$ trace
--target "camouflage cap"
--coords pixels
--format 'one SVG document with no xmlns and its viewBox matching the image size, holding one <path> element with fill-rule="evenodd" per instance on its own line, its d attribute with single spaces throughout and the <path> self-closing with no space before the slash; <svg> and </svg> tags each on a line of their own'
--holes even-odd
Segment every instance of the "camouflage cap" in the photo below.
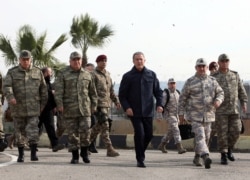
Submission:
<svg viewBox="0 0 250 180">
<path fill-rule="evenodd" d="M 218 57 L 218 61 L 225 60 L 230 60 L 227 54 L 222 54 Z"/>
<path fill-rule="evenodd" d="M 168 83 L 175 83 L 176 81 L 175 82 L 174 78 L 170 78 L 168 81 Z"/>
<path fill-rule="evenodd" d="M 79 58 L 81 58 L 81 54 L 76 51 L 72 52 L 70 55 L 70 59 Z"/>
<path fill-rule="evenodd" d="M 197 58 L 196 65 L 196 66 L 200 65 L 204 65 L 207 66 L 207 63 L 205 59 L 203 58 L 199 58 L 198 60 Z"/>
<path fill-rule="evenodd" d="M 22 50 L 20 54 L 19 58 L 25 58 L 30 59 L 32 56 L 30 51 L 26 50 Z"/>
</svg>

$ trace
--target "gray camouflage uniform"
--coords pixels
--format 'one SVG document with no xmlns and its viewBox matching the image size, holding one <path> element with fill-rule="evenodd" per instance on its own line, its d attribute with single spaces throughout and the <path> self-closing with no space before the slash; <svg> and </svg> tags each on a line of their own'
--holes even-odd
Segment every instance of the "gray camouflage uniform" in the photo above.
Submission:
<svg viewBox="0 0 250 180">
<path fill-rule="evenodd" d="M 91 111 L 96 111 L 97 101 L 97 95 L 94 83 L 91 74 L 87 71 L 82 68 L 78 71 L 74 71 L 69 65 L 67 67 L 61 70 L 55 82 L 55 100 L 58 107 L 63 107 L 64 110 L 62 115 L 64 120 L 66 124 L 66 128 L 68 133 L 68 139 L 72 149 L 70 150 L 76 150 L 80 147 L 85 147 L 89 146 L 90 142 L 89 143 L 90 135 L 90 121 Z"/>
<path fill-rule="evenodd" d="M 219 71 L 212 75 L 216 78 L 216 79 L 224 91 L 225 95 L 225 97 L 224 101 L 221 105 L 216 111 L 216 126 L 217 130 L 218 146 L 221 153 L 227 153 L 228 149 L 233 149 L 234 146 L 238 139 L 240 135 L 241 128 L 241 124 L 239 114 L 240 114 L 239 110 L 239 106 L 238 101 L 242 105 L 245 103 L 247 103 L 248 99 L 245 89 L 241 80 L 238 73 L 234 71 L 229 70 L 227 73 L 222 73 Z"/>
<path fill-rule="evenodd" d="M 47 94 L 47 89 L 45 81 L 42 73 L 40 69 L 36 67 L 31 65 L 28 70 L 23 69 L 20 65 L 13 68 L 8 71 L 5 79 L 3 89 L 8 102 L 13 98 L 17 100 L 15 105 L 9 104 L 9 105 L 14 122 L 15 134 L 16 142 L 18 147 L 24 147 L 25 143 L 24 133 L 27 137 L 30 145 L 37 144 L 39 140 L 38 129 L 38 117 L 41 111 L 45 106 L 47 102 L 48 95 Z"/>
<path fill-rule="evenodd" d="M 210 136 L 211 126 L 211 122 L 215 122 L 215 109 L 213 105 L 215 100 L 222 102 L 224 98 L 224 93 L 222 89 L 217 82 L 215 78 L 207 75 L 203 76 L 198 76 L 197 74 L 187 80 L 182 90 L 179 100 L 179 105 L 178 107 L 179 111 L 179 115 L 184 115 L 186 112 L 186 118 L 191 121 L 192 125 L 192 130 L 195 134 L 195 153 L 201 156 L 205 154 L 209 154 L 209 150 L 206 143 Z"/>
<path fill-rule="evenodd" d="M 164 107 L 164 118 L 167 120 L 168 124 L 168 130 L 167 132 L 161 140 L 161 142 L 164 142 L 169 143 L 169 142 L 173 137 L 175 141 L 175 144 L 180 143 L 181 141 L 180 131 L 178 125 L 179 121 L 178 112 L 178 107 L 179 93 L 175 90 L 173 93 L 169 88 L 169 96 L 170 94 L 169 101 L 166 107 Z M 166 104 L 167 96 L 167 94 L 164 90 L 163 95 L 163 104 Z"/>
</svg>

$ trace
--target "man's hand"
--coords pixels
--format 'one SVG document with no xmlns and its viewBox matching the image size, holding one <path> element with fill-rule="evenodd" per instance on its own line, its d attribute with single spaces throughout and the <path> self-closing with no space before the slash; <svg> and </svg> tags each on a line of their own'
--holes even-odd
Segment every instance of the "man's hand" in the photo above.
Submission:
<svg viewBox="0 0 250 180">
<path fill-rule="evenodd" d="M 64 109 L 63 107 L 57 107 L 58 112 L 63 113 Z"/>
<path fill-rule="evenodd" d="M 121 108 L 121 104 L 119 103 L 117 103 L 116 106 L 117 109 L 120 109 Z"/>
<path fill-rule="evenodd" d="M 242 107 L 243 114 L 244 113 L 248 112 L 247 111 L 247 104 L 245 102 Z"/>
<path fill-rule="evenodd" d="M 16 105 L 16 100 L 17 99 L 13 98 L 9 100 L 9 104 L 14 105 Z"/>
<path fill-rule="evenodd" d="M 133 112 L 132 108 L 128 108 L 126 111 L 127 116 L 131 117 L 132 115 L 133 117 Z"/>
<path fill-rule="evenodd" d="M 157 111 L 158 113 L 162 113 L 163 111 L 163 107 L 161 106 L 157 106 Z"/>
<path fill-rule="evenodd" d="M 214 107 L 217 109 L 221 104 L 221 102 L 217 100 L 214 102 Z"/>
<path fill-rule="evenodd" d="M 184 120 L 184 115 L 179 115 L 179 119 L 180 125 L 183 125 L 187 123 L 185 119 Z"/>
</svg>

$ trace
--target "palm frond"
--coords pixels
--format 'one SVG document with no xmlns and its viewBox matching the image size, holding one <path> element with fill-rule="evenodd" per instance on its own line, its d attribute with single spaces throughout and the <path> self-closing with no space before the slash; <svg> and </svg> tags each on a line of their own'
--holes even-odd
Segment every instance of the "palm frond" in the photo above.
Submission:
<svg viewBox="0 0 250 180">
<path fill-rule="evenodd" d="M 14 49 L 12 47 L 10 40 L 6 37 L 5 37 L 2 35 L 0 35 L 0 50 L 2 51 L 2 55 L 4 59 L 6 67 L 7 66 L 9 66 L 18 64 L 18 59 L 16 54 L 15 53 Z"/>
</svg>

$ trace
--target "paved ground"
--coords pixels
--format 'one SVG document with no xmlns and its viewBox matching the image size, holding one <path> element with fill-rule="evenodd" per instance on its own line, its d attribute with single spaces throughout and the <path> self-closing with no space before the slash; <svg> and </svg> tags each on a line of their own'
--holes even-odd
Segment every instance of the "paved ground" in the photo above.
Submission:
<svg viewBox="0 0 250 180">
<path fill-rule="evenodd" d="M 106 149 L 99 149 L 99 154 L 94 154 L 90 155 L 91 163 L 87 164 L 82 163 L 75 165 L 70 164 L 71 154 L 67 152 L 67 149 L 54 153 L 49 148 L 39 148 L 38 154 L 39 158 L 39 162 L 30 162 L 30 151 L 25 151 L 25 163 L 16 163 L 17 148 L 12 149 L 14 150 L 7 149 L 4 153 L 0 153 L 0 179 L 12 180 L 16 179 L 31 180 L 52 180 L 56 179 L 65 180 L 77 180 L 81 179 L 98 180 L 108 180 L 127 179 L 131 180 L 136 179 L 155 179 L 159 180 L 164 179 L 171 179 L 176 180 L 180 179 L 193 180 L 199 179 L 228 180 L 235 179 L 239 180 L 244 179 L 249 179 L 250 165 L 250 153 L 235 153 L 236 158 L 236 162 L 230 162 L 228 166 L 221 165 L 219 159 L 220 157 L 218 153 L 211 153 L 210 155 L 213 160 L 213 163 L 211 169 L 206 169 L 203 167 L 196 167 L 192 164 L 193 152 L 187 152 L 186 154 L 180 155 L 175 151 L 170 151 L 166 155 L 157 150 L 148 150 L 146 153 L 146 162 L 147 168 L 136 168 L 135 154 L 133 149 L 119 149 L 121 156 L 114 158 L 106 157 Z"/>
</svg>

